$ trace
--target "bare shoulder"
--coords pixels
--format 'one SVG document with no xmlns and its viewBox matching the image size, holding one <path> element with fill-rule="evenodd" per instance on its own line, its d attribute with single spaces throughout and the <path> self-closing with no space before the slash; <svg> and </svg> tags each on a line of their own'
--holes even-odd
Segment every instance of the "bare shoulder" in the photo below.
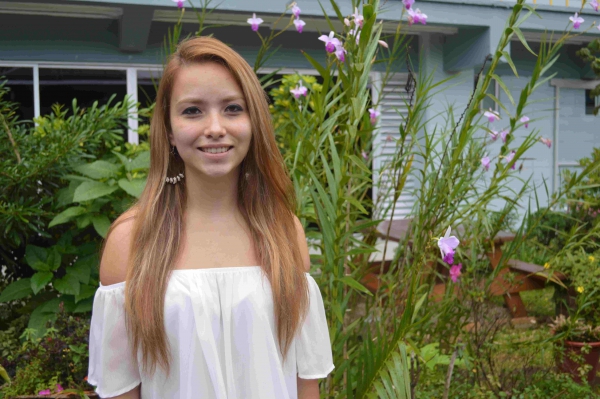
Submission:
<svg viewBox="0 0 600 399">
<path fill-rule="evenodd" d="M 130 254 L 130 247 L 132 236 L 133 223 L 135 215 L 135 211 L 127 211 L 116 220 L 111 227 L 104 248 L 100 264 L 100 281 L 102 285 L 110 285 L 125 281 Z"/>
<path fill-rule="evenodd" d="M 293 216 L 296 227 L 298 243 L 300 251 L 302 255 L 303 261 L 303 265 L 306 272 L 310 272 L 310 257 L 308 247 L 304 230 L 302 224 L 296 215 Z"/>
</svg>

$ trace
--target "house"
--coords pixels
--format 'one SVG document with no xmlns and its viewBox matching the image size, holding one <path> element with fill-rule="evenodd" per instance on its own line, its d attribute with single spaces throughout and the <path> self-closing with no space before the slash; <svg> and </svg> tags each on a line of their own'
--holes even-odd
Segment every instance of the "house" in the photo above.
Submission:
<svg viewBox="0 0 600 399">
<path fill-rule="evenodd" d="M 75 96 L 81 106 L 88 106 L 96 100 L 103 104 L 113 92 L 120 101 L 126 93 L 144 104 L 151 100 L 155 94 L 151 79 L 159 76 L 162 64 L 161 51 L 164 37 L 180 16 L 177 6 L 172 0 L 52 0 L 24 1 L 2 0 L 0 4 L 0 75 L 5 75 L 12 90 L 12 99 L 21 103 L 21 119 L 28 119 L 49 113 L 54 102 L 61 102 L 69 106 Z M 421 73 L 434 73 L 437 79 L 455 77 L 435 100 L 427 115 L 433 118 L 450 103 L 459 111 L 466 105 L 474 86 L 474 81 L 486 55 L 493 52 L 515 0 L 417 0 L 416 6 L 429 16 L 426 25 L 415 24 L 405 28 L 412 39 L 415 61 L 422 60 Z M 592 148 L 600 146 L 600 123 L 590 112 L 598 101 L 589 98 L 589 90 L 599 84 L 590 69 L 574 54 L 581 46 L 600 36 L 600 31 L 594 28 L 568 42 L 553 70 L 557 75 L 538 89 L 533 97 L 538 100 L 527 109 L 533 127 L 539 128 L 543 136 L 552 139 L 552 149 L 541 144 L 533 147 L 523 162 L 523 173 L 533 173 L 535 184 L 547 183 L 551 193 L 560 187 L 560 170 L 575 167 L 577 159 L 590 154 Z M 252 64 L 260 42 L 245 21 L 255 13 L 265 20 L 260 32 L 268 33 L 270 24 L 287 8 L 284 0 L 226 0 L 210 3 L 217 6 L 205 24 L 225 24 L 228 28 L 211 28 L 218 38 L 230 44 Z M 281 73 L 317 74 L 299 51 L 302 50 L 322 60 L 324 55 L 322 43 L 317 40 L 318 34 L 329 31 L 318 0 L 298 0 L 306 26 L 302 35 L 292 29 L 277 38 L 282 48 L 261 72 L 266 73 L 282 67 Z M 528 0 L 529 4 L 536 7 L 542 19 L 532 16 L 520 26 L 524 35 L 534 48 L 546 31 L 561 31 L 570 26 L 568 17 L 581 10 L 581 0 Z M 407 69 L 402 65 L 385 87 L 381 87 L 381 72 L 372 72 L 373 93 L 384 90 L 394 93 L 381 102 L 380 141 L 388 135 L 397 136 L 400 117 L 397 112 L 403 112 Z M 498 72 L 508 87 L 516 94 L 523 86 L 535 60 L 515 36 L 509 50 L 521 78 L 516 78 L 508 65 L 502 65 Z M 388 0 L 384 2 L 384 34 L 392 33 L 402 14 L 403 4 L 400 0 Z M 195 32 L 198 24 L 191 6 L 186 1 L 182 37 Z M 410 194 L 400 198 L 395 217 L 402 217 L 408 213 L 414 201 Z M 595 20 L 600 23 L 600 14 L 587 5 L 580 14 L 586 20 L 581 30 Z M 374 171 L 389 156 L 383 148 L 374 157 Z M 349 16 L 353 12 L 350 0 L 338 0 L 342 13 Z M 137 120 L 130 119 L 129 141 L 137 142 Z M 491 90 L 504 103 L 511 106 L 497 83 Z M 326 11 L 334 16 L 334 11 L 328 2 L 323 2 Z M 201 0 L 192 0 L 192 4 L 199 8 Z"/>
</svg>

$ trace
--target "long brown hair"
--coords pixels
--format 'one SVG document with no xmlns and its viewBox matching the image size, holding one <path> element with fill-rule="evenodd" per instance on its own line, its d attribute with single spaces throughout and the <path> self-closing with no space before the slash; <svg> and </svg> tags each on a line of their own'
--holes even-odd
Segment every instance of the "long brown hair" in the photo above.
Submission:
<svg viewBox="0 0 600 399">
<path fill-rule="evenodd" d="M 217 62 L 228 68 L 243 91 L 251 120 L 252 138 L 248 153 L 241 165 L 238 181 L 238 206 L 250 229 L 253 243 L 263 271 L 270 281 L 279 346 L 285 361 L 291 343 L 302 322 L 308 308 L 308 289 L 293 214 L 295 207 L 294 190 L 275 140 L 266 94 L 252 69 L 240 55 L 218 40 L 204 36 L 183 41 L 169 58 L 160 82 L 150 129 L 151 162 L 146 186 L 141 196 L 132 209 L 134 217 L 130 258 L 126 280 L 125 304 L 127 323 L 134 357 L 141 348 L 143 369 L 153 374 L 157 364 L 170 372 L 170 354 L 164 324 L 164 302 L 168 280 L 181 246 L 185 221 L 183 217 L 186 201 L 185 180 L 175 185 L 165 183 L 165 177 L 180 174 L 184 166 L 181 158 L 171 154 L 168 133 L 171 129 L 169 115 L 174 81 L 181 68 L 194 63 Z"/>
</svg>

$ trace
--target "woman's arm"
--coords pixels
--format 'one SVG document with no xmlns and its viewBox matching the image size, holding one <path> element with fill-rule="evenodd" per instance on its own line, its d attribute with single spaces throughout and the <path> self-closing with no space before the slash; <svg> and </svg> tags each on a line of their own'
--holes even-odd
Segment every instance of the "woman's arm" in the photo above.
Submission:
<svg viewBox="0 0 600 399">
<path fill-rule="evenodd" d="M 318 379 L 303 379 L 297 376 L 298 399 L 319 399 L 320 397 Z"/>
</svg>

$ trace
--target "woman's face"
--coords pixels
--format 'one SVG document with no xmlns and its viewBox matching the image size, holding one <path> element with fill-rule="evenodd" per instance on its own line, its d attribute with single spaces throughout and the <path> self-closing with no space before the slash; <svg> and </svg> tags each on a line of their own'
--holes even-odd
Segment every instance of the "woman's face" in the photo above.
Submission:
<svg viewBox="0 0 600 399">
<path fill-rule="evenodd" d="M 178 73 L 173 86 L 171 98 L 170 119 L 172 131 L 169 135 L 171 145 L 175 146 L 185 165 L 187 174 L 199 174 L 209 178 L 217 178 L 230 175 L 238 176 L 240 164 L 247 155 L 252 137 L 251 122 L 243 92 L 233 76 L 226 67 L 214 62 L 204 62 L 183 67 Z"/>
</svg>

